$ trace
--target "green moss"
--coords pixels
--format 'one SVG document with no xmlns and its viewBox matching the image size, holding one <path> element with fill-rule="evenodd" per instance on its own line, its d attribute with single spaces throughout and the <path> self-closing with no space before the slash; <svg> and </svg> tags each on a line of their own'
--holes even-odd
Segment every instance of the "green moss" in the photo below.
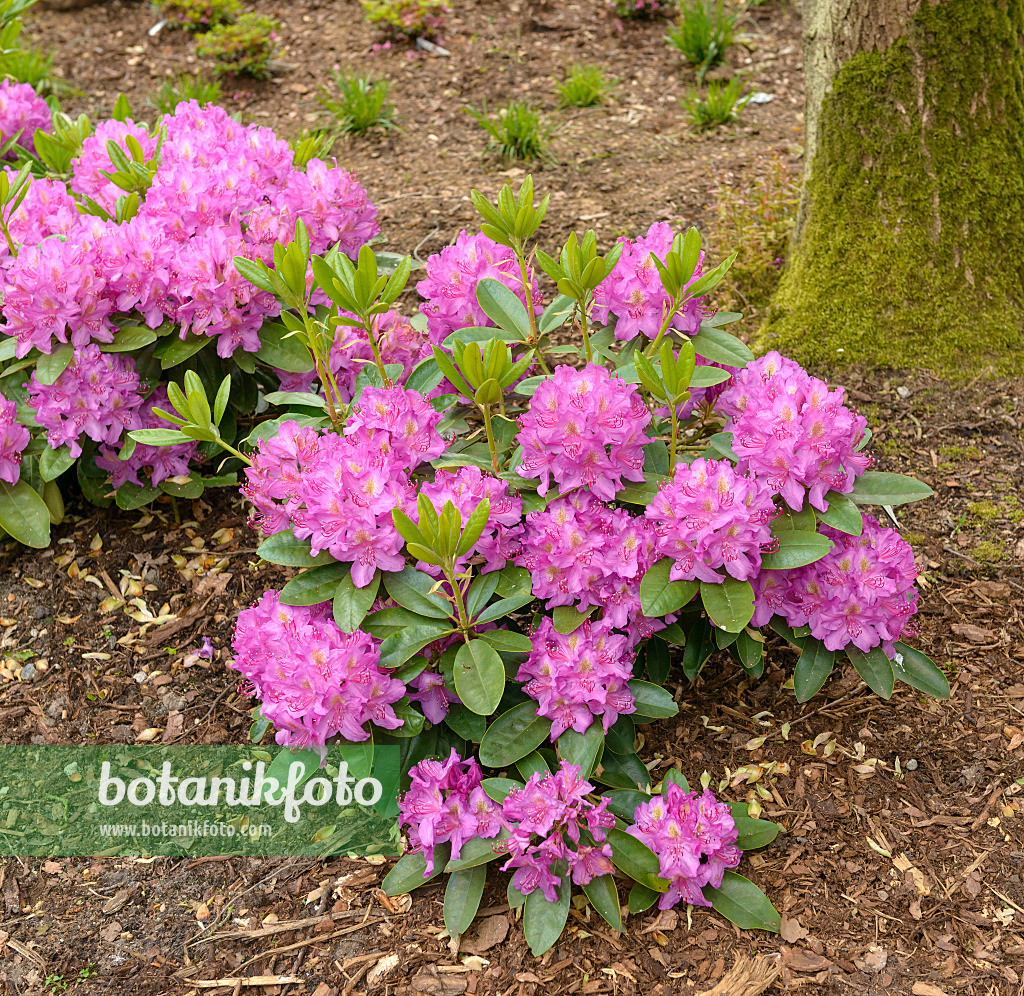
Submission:
<svg viewBox="0 0 1024 996">
<path fill-rule="evenodd" d="M 980 460 L 983 454 L 979 448 L 973 445 L 965 447 L 950 445 L 939 446 L 938 454 L 957 460 Z"/>
<path fill-rule="evenodd" d="M 970 517 L 980 523 L 987 523 L 1001 516 L 1002 512 L 999 506 L 992 502 L 973 502 L 968 504 L 967 509 Z"/>
<path fill-rule="evenodd" d="M 1019 365 L 1024 256 L 1009 247 L 1024 245 L 1024 56 L 1018 40 L 1024 32 L 1024 0 L 951 0 L 936 5 L 924 0 L 905 35 L 883 52 L 858 54 L 841 67 L 821 108 L 819 143 L 808 190 L 811 208 L 757 344 L 763 349 L 776 348 L 809 364 L 833 366 L 856 362 L 898 367 L 924 367 L 955 374 L 989 363 L 1006 370 Z"/>
<path fill-rule="evenodd" d="M 904 540 L 916 549 L 922 546 L 925 541 L 925 535 L 917 533 L 904 531 L 902 534 Z"/>
<path fill-rule="evenodd" d="M 979 562 L 985 564 L 997 564 L 1009 557 L 1010 553 L 1008 548 L 990 540 L 983 540 L 973 548 L 972 553 L 973 558 Z"/>
</svg>

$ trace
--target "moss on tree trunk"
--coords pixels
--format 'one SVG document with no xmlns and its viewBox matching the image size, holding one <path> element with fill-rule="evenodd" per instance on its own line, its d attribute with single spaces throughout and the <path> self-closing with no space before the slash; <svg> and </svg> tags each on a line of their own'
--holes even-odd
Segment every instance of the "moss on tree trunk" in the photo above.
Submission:
<svg viewBox="0 0 1024 996">
<path fill-rule="evenodd" d="M 830 365 L 858 361 L 950 371 L 993 361 L 1003 367 L 1019 365 L 1024 316 L 1024 0 L 807 0 L 806 18 L 827 3 L 826 38 L 812 19 L 805 30 L 805 63 L 808 75 L 810 158 L 798 228 L 788 264 L 760 338 L 762 348 L 774 348 L 807 362 Z M 852 9 L 862 18 L 853 26 L 875 25 L 871 38 L 846 23 Z M 877 49 L 879 22 L 889 31 Z"/>
</svg>

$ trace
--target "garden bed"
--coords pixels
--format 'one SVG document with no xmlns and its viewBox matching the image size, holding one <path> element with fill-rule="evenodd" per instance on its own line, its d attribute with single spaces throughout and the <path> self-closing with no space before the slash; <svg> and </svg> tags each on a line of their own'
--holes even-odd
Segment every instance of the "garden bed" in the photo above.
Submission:
<svg viewBox="0 0 1024 996">
<path fill-rule="evenodd" d="M 678 761 L 692 781 L 706 769 L 715 783 L 742 768 L 770 793 L 763 812 L 786 830 L 745 868 L 784 915 L 782 935 L 741 934 L 710 910 L 631 916 L 624 936 L 576 910 L 561 941 L 540 960 L 531 957 L 501 888 L 487 891 L 481 917 L 454 951 L 443 929 L 438 885 L 393 901 L 378 890 L 386 867 L 351 861 L 200 859 L 7 861 L 0 870 L 0 977 L 16 992 L 50 991 L 132 993 L 233 991 L 235 978 L 258 975 L 302 978 L 279 992 L 380 991 L 399 993 L 699 993 L 712 988 L 742 955 L 781 953 L 782 984 L 820 992 L 1017 993 L 1024 970 L 1024 846 L 1017 809 L 1024 772 L 1023 515 L 1015 496 L 1024 492 L 1024 383 L 984 379 L 957 388 L 927 376 L 844 373 L 842 380 L 875 431 L 876 469 L 912 473 L 936 489 L 934 500 L 896 511 L 924 572 L 915 644 L 944 668 L 954 689 L 948 703 L 931 702 L 901 684 L 890 703 L 871 695 L 848 668 L 803 706 L 783 686 L 796 657 L 781 640 L 771 643 L 765 678 L 752 686 L 724 654 L 714 657 L 694 686 L 673 675 L 681 714 L 646 728 L 642 756 L 660 771 Z M 391 76 L 404 132 L 339 145 L 338 156 L 360 174 L 395 251 L 435 252 L 474 222 L 467 191 L 474 185 L 489 195 L 522 168 L 505 169 L 480 158 L 483 136 L 460 106 L 526 95 L 555 111 L 551 75 L 582 57 L 625 79 L 618 103 L 604 110 L 555 112 L 554 162 L 537 171 L 538 188 L 554 194 L 546 232 L 553 242 L 576 227 L 594 227 L 602 237 L 641 233 L 655 219 L 714 225 L 712 188 L 781 158 L 790 170 L 800 169 L 799 18 L 790 6 L 756 7 L 751 87 L 777 96 L 770 104 L 747 108 L 739 125 L 700 138 L 691 134 L 675 101 L 691 83 L 662 43 L 660 23 L 619 32 L 597 4 L 532 4 L 533 30 L 524 30 L 525 13 L 494 3 L 466 4 L 445 42 L 452 59 L 369 51 L 375 37 L 348 3 L 257 5 L 282 19 L 287 75 L 239 89 L 238 110 L 288 136 L 324 120 L 315 93 L 334 63 L 351 61 Z M 0 726 L 6 743 L 245 743 L 252 702 L 237 695 L 238 674 L 226 667 L 234 618 L 268 587 L 280 587 L 290 572 L 258 562 L 242 504 L 230 491 L 211 491 L 197 502 L 163 500 L 151 509 L 128 513 L 75 505 L 48 551 L 5 550 Z M 70 13 L 37 13 L 27 28 L 37 43 L 57 47 L 56 65 L 84 94 L 64 106 L 105 115 L 121 90 L 138 107 L 169 69 L 189 68 L 190 43 L 179 33 L 145 34 L 156 18 L 148 7 L 115 3 Z M 742 801 L 749 784 L 720 793 Z"/>
</svg>

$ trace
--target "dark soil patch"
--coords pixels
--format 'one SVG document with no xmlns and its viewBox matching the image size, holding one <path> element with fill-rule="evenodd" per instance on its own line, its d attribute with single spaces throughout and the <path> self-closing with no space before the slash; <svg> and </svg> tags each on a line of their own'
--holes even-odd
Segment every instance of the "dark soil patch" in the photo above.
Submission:
<svg viewBox="0 0 1024 996">
<path fill-rule="evenodd" d="M 714 658 L 695 686 L 680 685 L 680 717 L 647 728 L 644 755 L 662 769 L 678 760 L 692 781 L 706 770 L 727 799 L 755 798 L 787 831 L 743 867 L 784 913 L 784 936 L 745 935 L 708 911 L 632 918 L 623 937 L 576 910 L 560 943 L 539 961 L 530 956 L 500 887 L 484 896 L 490 919 L 473 927 L 457 954 L 443 932 L 439 888 L 430 886 L 407 902 L 385 900 L 377 886 L 387 868 L 351 861 L 201 859 L 5 861 L 0 870 L 0 976 L 11 993 L 42 993 L 51 975 L 78 993 L 232 992 L 194 984 L 255 974 L 300 976 L 303 983 L 262 990 L 327 996 L 333 992 L 548 994 L 565 993 L 667 994 L 710 990 L 741 954 L 781 954 L 782 986 L 817 993 L 1019 994 L 1024 967 L 1024 893 L 1019 803 L 1024 782 L 1024 528 L 1014 499 L 1024 493 L 1024 382 L 983 380 L 955 389 L 926 375 L 888 376 L 855 372 L 840 377 L 873 424 L 877 468 L 913 473 L 936 488 L 936 499 L 896 511 L 925 571 L 915 640 L 950 674 L 952 701 L 935 704 L 900 685 L 891 703 L 875 699 L 849 674 L 838 675 L 802 707 L 783 686 L 795 659 L 786 645 L 771 643 L 767 677 L 754 685 Z M 550 75 L 583 56 L 625 79 L 619 103 L 607 110 L 556 112 L 555 163 L 538 172 L 539 186 L 553 193 L 550 240 L 583 223 L 605 236 L 640 232 L 653 220 L 708 221 L 710 186 L 779 152 L 797 169 L 800 132 L 799 19 L 793 7 L 768 5 L 752 12 L 761 36 L 751 53 L 752 87 L 779 95 L 731 129 L 703 139 L 688 132 L 675 101 L 689 81 L 661 42 L 661 24 L 618 32 L 598 3 L 532 4 L 539 30 L 524 31 L 522 10 L 492 2 L 461 4 L 447 59 L 368 53 L 374 39 L 352 2 L 297 4 L 257 5 L 282 17 L 291 73 L 273 83 L 239 86 L 242 113 L 291 135 L 320 119 L 315 89 L 336 61 L 371 66 L 390 75 L 405 131 L 389 138 L 352 141 L 338 152 L 363 177 L 396 248 L 433 252 L 474 223 L 467 196 L 470 185 L 492 194 L 512 174 L 480 160 L 481 135 L 459 106 L 523 95 L 554 110 Z M 258 563 L 240 502 L 223 494 L 129 514 L 77 506 L 48 552 L 9 547 L 4 555 L 0 734 L 7 743 L 136 742 L 140 735 L 181 743 L 243 743 L 251 707 L 226 664 L 234 617 L 288 573 Z M 57 46 L 59 68 L 87 95 L 68 107 L 104 112 L 122 89 L 138 104 L 168 70 L 188 69 L 191 45 L 181 34 L 145 35 L 156 19 L 147 7 L 115 3 L 82 11 L 38 14 L 31 24 L 38 42 Z M 199 656 L 208 638 L 214 659 Z"/>
</svg>

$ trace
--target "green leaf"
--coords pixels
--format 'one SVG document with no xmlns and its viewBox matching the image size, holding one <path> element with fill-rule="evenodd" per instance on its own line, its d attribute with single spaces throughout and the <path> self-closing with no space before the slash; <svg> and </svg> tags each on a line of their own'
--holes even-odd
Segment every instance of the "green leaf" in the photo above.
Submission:
<svg viewBox="0 0 1024 996">
<path fill-rule="evenodd" d="M 606 748 L 616 754 L 627 755 L 635 752 L 636 731 L 634 721 L 630 715 L 620 715 L 609 729 L 606 738 Z"/>
<path fill-rule="evenodd" d="M 479 761 L 488 767 L 499 769 L 513 764 L 537 748 L 550 736 L 551 720 L 537 716 L 537 704 L 531 700 L 520 704 L 501 714 L 491 723 L 480 744 Z"/>
<path fill-rule="evenodd" d="M 930 497 L 934 494 L 933 490 L 922 482 L 901 474 L 867 471 L 856 479 L 853 490 L 846 496 L 854 503 L 863 504 L 896 505 L 920 500 Z"/>
<path fill-rule="evenodd" d="M 668 645 L 665 640 L 658 637 L 653 637 L 647 641 L 645 649 L 645 664 L 649 680 L 658 685 L 663 685 L 669 676 L 671 665 L 671 659 Z"/>
<path fill-rule="evenodd" d="M 739 834 L 736 846 L 745 851 L 758 849 L 765 846 L 775 839 L 780 831 L 779 825 L 774 822 L 746 817 L 732 817 Z"/>
<path fill-rule="evenodd" d="M 928 695 L 941 700 L 947 700 L 950 696 L 950 686 L 944 674 L 925 654 L 898 641 L 895 645 L 895 654 L 891 662 L 894 676 L 912 687 Z"/>
<path fill-rule="evenodd" d="M 451 936 L 458 937 L 468 929 L 476 915 L 482 897 L 487 875 L 486 866 L 479 866 L 452 873 L 446 886 L 443 907 L 445 926 Z"/>
<path fill-rule="evenodd" d="M 594 721 L 583 735 L 572 729 L 567 730 L 559 736 L 556 745 L 559 758 L 580 768 L 582 778 L 586 779 L 590 777 L 604 741 L 604 732 L 600 721 Z"/>
<path fill-rule="evenodd" d="M 862 679 L 877 694 L 886 699 L 891 698 L 894 688 L 894 671 L 892 663 L 879 646 L 865 654 L 851 644 L 845 648 L 846 654 Z"/>
<path fill-rule="evenodd" d="M 388 668 L 398 667 L 430 643 L 452 632 L 450 625 L 438 621 L 432 625 L 405 628 L 385 638 L 381 645 L 380 666 Z"/>
<path fill-rule="evenodd" d="M 457 703 L 450 706 L 444 720 L 445 724 L 462 739 L 472 743 L 479 743 L 486 731 L 486 718 L 471 711 L 464 706 Z"/>
<path fill-rule="evenodd" d="M 533 955 L 539 957 L 556 943 L 566 924 L 570 903 L 571 881 L 567 873 L 563 871 L 561 875 L 561 883 L 557 888 L 558 901 L 554 903 L 549 902 L 539 888 L 530 893 L 526 899 L 524 911 L 524 933 Z"/>
<path fill-rule="evenodd" d="M 511 878 L 508 883 L 506 892 L 508 905 L 512 909 L 518 909 L 524 905 L 527 897 L 521 893 L 515 888 Z"/>
<path fill-rule="evenodd" d="M 376 598 L 379 586 L 380 572 L 376 572 L 369 585 L 362 588 L 356 587 L 349 574 L 343 575 L 336 586 L 333 602 L 333 618 L 342 632 L 353 633 L 360 627 Z"/>
<path fill-rule="evenodd" d="M 333 599 L 341 581 L 345 578 L 350 578 L 350 564 L 335 562 L 308 570 L 289 581 L 281 591 L 279 598 L 281 604 L 296 606 L 307 606 L 316 605 Z"/>
<path fill-rule="evenodd" d="M 706 611 L 715 625 L 731 633 L 737 633 L 743 630 L 754 616 L 754 594 L 752 586 L 749 581 L 738 581 L 732 578 L 727 578 L 718 584 L 702 582 L 700 586 L 702 600 Z"/>
<path fill-rule="evenodd" d="M 819 560 L 831 551 L 833 544 L 828 538 L 818 533 L 799 530 L 786 530 L 777 534 L 778 549 L 770 552 L 762 553 L 762 569 L 771 570 L 790 569 L 810 564 Z"/>
<path fill-rule="evenodd" d="M 689 793 L 690 789 L 689 784 L 682 772 L 675 768 L 670 768 L 666 773 L 663 780 L 664 783 L 671 783 L 679 785 L 685 792 Z"/>
<path fill-rule="evenodd" d="M 165 337 L 155 348 L 153 355 L 160 360 L 162 370 L 166 370 L 183 362 L 203 349 L 213 341 L 213 337 L 188 333 L 184 339 L 174 336 Z"/>
<path fill-rule="evenodd" d="M 440 621 L 421 616 L 402 607 L 388 607 L 374 612 L 365 618 L 360 628 L 376 638 L 381 640 L 410 627 L 436 626 Z"/>
<path fill-rule="evenodd" d="M 697 334 L 689 338 L 697 354 L 710 361 L 734 367 L 743 367 L 754 359 L 753 354 L 743 342 L 734 336 L 710 325 L 703 321 Z"/>
<path fill-rule="evenodd" d="M 699 584 L 695 581 L 671 581 L 668 576 L 675 562 L 667 556 L 658 561 L 649 568 L 641 581 L 640 591 L 641 607 L 644 615 L 652 618 L 671 614 L 690 602 L 699 590 Z"/>
<path fill-rule="evenodd" d="M 55 383 L 74 358 L 74 347 L 69 344 L 63 344 L 48 354 L 41 355 L 36 362 L 35 375 L 38 382 L 46 387 Z"/>
<path fill-rule="evenodd" d="M 496 837 L 490 838 L 475 837 L 465 842 L 461 849 L 459 858 L 450 860 L 444 869 L 448 872 L 454 872 L 470 868 L 484 866 L 495 859 L 507 857 L 507 848 L 502 846 L 510 837 L 509 832 L 503 828 Z"/>
<path fill-rule="evenodd" d="M 482 632 L 477 634 L 477 638 L 485 641 L 500 652 L 513 653 L 529 653 L 532 649 L 532 643 L 529 637 L 524 634 L 502 629 L 496 629 Z M 518 601 L 513 598 L 507 601 Z"/>
<path fill-rule="evenodd" d="M 12 485 L 5 481 L 0 480 L 0 526 L 17 541 L 27 546 L 41 549 L 47 547 L 50 541 L 50 514 L 47 506 L 42 497 L 22 477 L 16 484 Z"/>
<path fill-rule="evenodd" d="M 729 380 L 732 376 L 730 372 L 717 367 L 707 366 L 695 367 L 689 383 L 691 389 L 710 387 Z"/>
<path fill-rule="evenodd" d="M 832 490 L 824 495 L 829 506 L 827 511 L 818 513 L 819 518 L 828 525 L 849 535 L 858 536 L 862 535 L 863 529 L 863 516 L 856 504 L 845 494 Z"/>
<path fill-rule="evenodd" d="M 489 716 L 497 709 L 504 691 L 505 679 L 504 665 L 496 650 L 483 640 L 475 639 L 463 645 L 457 653 L 454 670 L 454 681 L 457 694 L 467 708 L 481 716 Z"/>
<path fill-rule="evenodd" d="M 115 495 L 115 501 L 118 507 L 124 510 L 134 510 L 147 505 L 162 494 L 160 488 L 148 485 L 140 486 L 130 482 L 126 482 L 117 488 Z"/>
<path fill-rule="evenodd" d="M 17 341 L 16 337 L 4 335 L 0 332 L 0 362 L 4 362 L 15 357 L 16 353 Z"/>
<path fill-rule="evenodd" d="M 516 767 L 524 781 L 528 781 L 533 774 L 539 772 L 542 777 L 546 776 L 552 772 L 544 757 L 539 751 L 535 750 L 525 756 L 516 762 Z"/>
<path fill-rule="evenodd" d="M 62 446 L 55 450 L 48 446 L 39 457 L 39 470 L 41 478 L 45 482 L 56 480 L 59 476 L 71 467 L 75 460 L 67 446 Z"/>
<path fill-rule="evenodd" d="M 647 769 L 636 754 L 619 755 L 607 750 L 602 756 L 599 768 L 600 773 L 595 772 L 594 779 L 602 783 L 618 789 L 634 790 L 639 788 L 646 792 L 650 789 L 651 777 Z"/>
<path fill-rule="evenodd" d="M 120 329 L 114 333 L 113 341 L 109 343 L 99 343 L 102 352 L 132 352 L 140 350 L 157 341 L 158 335 L 156 330 L 141 326 L 128 326 Z"/>
<path fill-rule="evenodd" d="M 763 673 L 763 640 L 756 639 L 745 629 L 737 636 L 737 640 L 733 645 L 733 649 L 743 669 L 757 678 Z"/>
<path fill-rule="evenodd" d="M 514 791 L 524 788 L 523 783 L 515 779 L 503 778 L 497 778 L 486 778 L 481 782 L 481 786 L 490 799 L 496 802 L 501 802 Z"/>
<path fill-rule="evenodd" d="M 265 399 L 268 404 L 279 406 L 288 406 L 293 405 L 326 409 L 326 403 L 323 397 L 310 392 L 287 392 L 279 391 L 266 394 Z"/>
<path fill-rule="evenodd" d="M 807 503 L 800 511 L 794 511 L 784 505 L 777 516 L 771 522 L 771 531 L 775 536 L 786 531 L 793 531 L 814 532 L 816 528 L 816 517 L 814 509 Z"/>
<path fill-rule="evenodd" d="M 668 892 L 670 882 L 660 877 L 660 863 L 658 857 L 645 845 L 635 837 L 617 828 L 612 828 L 607 831 L 607 839 L 612 849 L 612 861 L 615 867 L 635 881 L 659 893 Z"/>
<path fill-rule="evenodd" d="M 564 324 L 571 316 L 575 307 L 575 302 L 571 298 L 559 293 L 545 310 L 538 320 L 538 330 L 543 336 Z"/>
<path fill-rule="evenodd" d="M 465 604 L 467 612 L 471 618 L 475 617 L 483 608 L 494 594 L 498 584 L 498 573 L 493 571 L 476 577 L 472 583 L 466 596 Z"/>
<path fill-rule="evenodd" d="M 616 500 L 634 505 L 645 506 L 654 500 L 662 486 L 668 478 L 661 475 L 645 473 L 645 482 L 626 482 L 622 488 L 616 493 Z"/>
<path fill-rule="evenodd" d="M 630 892 L 628 900 L 628 908 L 630 913 L 634 915 L 648 910 L 658 901 L 659 893 L 646 887 L 636 882 Z"/>
<path fill-rule="evenodd" d="M 181 482 L 173 481 L 169 479 L 162 482 L 159 487 L 161 491 L 174 497 L 192 500 L 200 497 L 205 489 L 205 484 L 201 477 L 191 477 L 187 481 Z"/>
<path fill-rule="evenodd" d="M 298 540 L 290 529 L 285 529 L 264 540 L 257 549 L 258 556 L 267 562 L 290 567 L 311 567 L 332 563 L 334 558 L 325 550 L 315 556 L 311 554 L 311 545 L 309 540 Z"/>
<path fill-rule="evenodd" d="M 797 632 L 788 626 L 781 617 L 776 615 L 771 618 L 768 624 L 769 628 L 794 646 L 801 648 L 805 645 L 807 637 L 798 635 Z"/>
<path fill-rule="evenodd" d="M 806 637 L 794 674 L 794 689 L 797 701 L 802 703 L 808 701 L 818 692 L 832 672 L 835 655 L 833 651 L 827 650 L 822 642 L 812 637 Z"/>
<path fill-rule="evenodd" d="M 706 620 L 700 617 L 691 628 L 683 652 L 682 666 L 684 674 L 691 682 L 695 680 L 715 649 L 715 644 L 712 638 L 712 625 Z"/>
<path fill-rule="evenodd" d="M 631 679 L 627 684 L 634 697 L 636 712 L 638 716 L 654 719 L 667 718 L 678 714 L 679 708 L 670 693 L 663 688 L 648 682 L 637 679 Z"/>
<path fill-rule="evenodd" d="M 386 573 L 383 578 L 384 585 L 391 597 L 401 605 L 423 616 L 440 619 L 449 619 L 452 611 L 450 604 L 438 595 L 429 593 L 437 582 L 431 576 L 411 566 L 407 566 L 402 571 L 395 573 Z"/>
<path fill-rule="evenodd" d="M 554 609 L 552 615 L 553 626 L 558 633 L 568 635 L 572 633 L 586 622 L 595 610 L 594 605 L 581 612 L 572 606 L 559 606 Z"/>
<path fill-rule="evenodd" d="M 315 363 L 308 349 L 301 341 L 297 335 L 288 335 L 288 330 L 281 325 L 267 322 L 259 329 L 260 349 L 255 352 L 255 357 L 271 367 L 293 373 L 307 373 L 315 370 Z"/>
<path fill-rule="evenodd" d="M 733 434 L 730 432 L 720 432 L 712 435 L 708 440 L 711 455 L 718 459 L 724 458 L 733 463 L 738 462 L 739 458 L 735 452 L 732 445 L 733 441 Z"/>
<path fill-rule="evenodd" d="M 501 598 L 532 595 L 532 577 L 529 571 L 523 567 L 507 566 L 498 572 L 498 584 L 496 592 Z"/>
<path fill-rule="evenodd" d="M 130 431 L 127 436 L 135 442 L 154 446 L 166 446 L 182 444 L 189 441 L 189 437 L 184 436 L 180 431 L 172 429 L 152 428 Z"/>
<path fill-rule="evenodd" d="M 615 815 L 630 823 L 634 823 L 636 807 L 651 801 L 652 795 L 635 789 L 619 789 L 605 794 L 609 800 L 608 809 Z"/>
<path fill-rule="evenodd" d="M 760 889 L 747 879 L 731 871 L 725 871 L 723 878 L 723 884 L 719 890 L 707 885 L 702 890 L 705 898 L 711 902 L 714 909 L 741 929 L 761 929 L 776 933 L 780 930 L 781 918 L 779 913 Z"/>
<path fill-rule="evenodd" d="M 614 930 L 621 932 L 623 928 L 617 890 L 613 874 L 605 874 L 592 879 L 589 883 L 582 886 L 584 892 L 593 907 Z"/>
<path fill-rule="evenodd" d="M 526 309 L 518 296 L 501 282 L 492 278 L 483 278 L 477 285 L 476 294 L 477 300 L 482 310 L 500 329 L 518 334 L 519 341 L 526 341 L 530 335 L 530 322 Z"/>
<path fill-rule="evenodd" d="M 422 852 L 407 854 L 401 857 L 382 882 L 382 888 L 386 896 L 391 897 L 407 893 L 441 874 L 447 863 L 450 855 L 450 844 L 444 843 L 435 847 L 434 860 L 434 873 L 426 875 L 426 858 Z"/>
<path fill-rule="evenodd" d="M 393 704 L 393 710 L 397 718 L 402 721 L 403 726 L 388 731 L 391 736 L 402 738 L 410 738 L 418 736 L 424 730 L 425 720 L 423 714 L 410 703 L 406 698 Z"/>
</svg>

